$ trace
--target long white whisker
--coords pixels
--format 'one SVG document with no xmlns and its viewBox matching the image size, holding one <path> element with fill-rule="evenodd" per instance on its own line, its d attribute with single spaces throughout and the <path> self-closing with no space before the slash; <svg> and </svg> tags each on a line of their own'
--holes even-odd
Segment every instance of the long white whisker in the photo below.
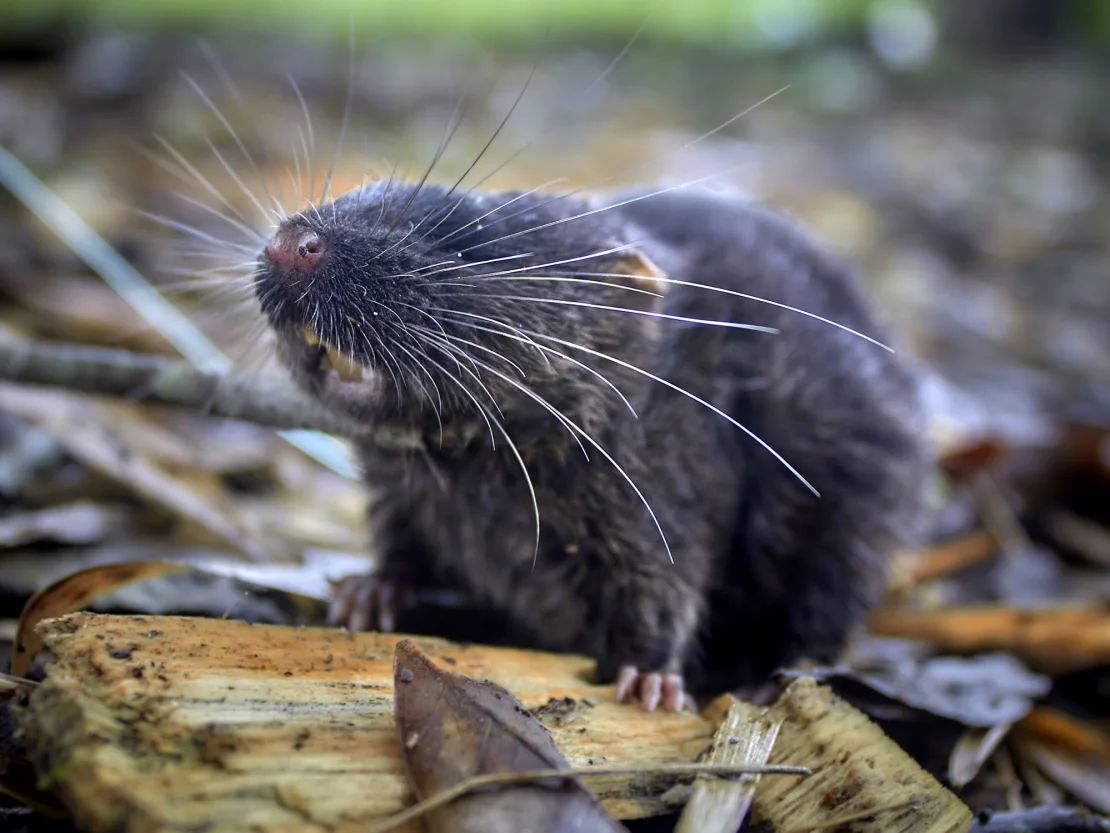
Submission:
<svg viewBox="0 0 1110 833">
<path fill-rule="evenodd" d="M 509 239 L 511 239 L 548 228 L 600 214 L 604 212 L 685 188 L 719 177 L 734 170 L 740 166 L 732 166 L 721 171 L 651 192 L 622 200 L 612 204 L 582 212 L 565 218 L 540 224 L 526 229 L 517 231 L 461 249 L 463 253 Z"/>
<path fill-rule="evenodd" d="M 479 285 L 484 281 L 481 279 L 512 281 L 533 282 L 563 282 L 590 285 L 602 286 L 635 293 L 648 295 L 657 298 L 664 297 L 661 293 L 629 285 L 625 283 L 578 277 L 567 275 L 514 275 L 495 273 L 472 276 L 467 276 L 467 280 L 472 280 L 474 285 Z M 448 283 L 430 283 L 430 286 L 450 285 Z"/>
<path fill-rule="evenodd" d="M 458 346 L 435 337 L 430 339 L 432 344 L 439 344 L 441 348 L 465 357 L 475 365 L 506 380 L 510 379 L 487 362 L 477 359 Z M 573 423 L 560 412 L 555 410 L 556 417 L 566 428 L 579 447 L 588 462 L 589 456 L 585 447 L 573 429 Z M 475 346 L 482 346 L 469 342 Z M 466 340 L 456 339 L 460 341 Z"/>
<path fill-rule="evenodd" d="M 257 166 L 254 159 L 229 121 L 221 110 L 195 80 L 182 70 L 181 75 L 219 121 L 228 134 L 233 140 L 252 169 L 257 170 Z"/>
<path fill-rule="evenodd" d="M 566 177 L 560 177 L 548 181 L 521 193 L 507 200 L 496 207 L 433 242 L 435 246 L 440 245 L 463 231 L 475 225 L 495 213 L 516 202 L 555 184 L 565 181 Z"/>
<path fill-rule="evenodd" d="M 630 412 L 633 417 L 638 418 L 638 414 L 632 404 L 621 390 L 610 380 L 594 368 L 579 360 L 567 354 L 545 345 L 536 344 L 532 339 L 515 335 L 511 333 L 479 325 L 472 322 L 460 321 L 454 318 L 453 323 L 461 326 L 465 326 L 495 335 L 535 346 L 541 351 L 548 352 L 557 357 L 569 362 L 591 374 L 611 389 L 620 399 Z M 466 313 L 457 313 L 461 315 L 469 315 Z M 496 322 L 506 326 L 504 322 Z"/>
<path fill-rule="evenodd" d="M 626 313 L 656 319 L 719 327 L 772 334 L 779 334 L 778 328 L 713 319 L 704 319 L 638 309 L 597 304 L 590 302 L 561 299 L 541 298 L 533 296 L 475 294 L 443 293 L 437 297 L 456 297 L 479 298 L 572 306 L 611 312 Z"/>
<path fill-rule="evenodd" d="M 170 228 L 186 233 L 195 237 L 226 249 L 230 248 L 248 254 L 254 254 L 255 250 L 253 247 L 233 242 L 207 233 L 190 225 L 155 213 L 139 210 L 138 213 L 143 217 Z"/>
<path fill-rule="evenodd" d="M 676 149 L 672 153 L 679 153 L 709 138 L 728 127 L 754 110 L 790 89 L 790 85 L 785 85 L 734 115 L 722 123 Z"/>
<path fill-rule="evenodd" d="M 639 487 L 623 467 L 613 458 L 611 454 L 584 429 L 527 386 L 520 383 L 503 373 L 493 368 L 488 368 L 489 372 L 493 373 L 535 401 L 557 419 L 584 439 L 602 455 L 613 467 L 616 472 L 628 483 L 647 511 L 658 532 L 668 557 L 673 565 L 674 559 L 670 546 L 656 513 Z"/>
<path fill-rule="evenodd" d="M 527 376 L 526 372 L 516 363 L 503 354 L 491 348 L 473 341 L 451 334 L 444 332 L 438 333 L 428 328 L 417 325 L 411 325 L 418 331 L 437 338 L 453 341 L 473 347 L 491 355 L 513 367 L 523 379 Z"/>
<path fill-rule="evenodd" d="M 818 490 L 792 465 L 764 440 L 729 414 L 693 393 L 663 378 L 635 365 L 613 356 L 563 339 L 529 330 L 524 330 L 534 337 L 560 344 L 571 349 L 575 349 L 605 360 L 615 363 L 661 384 L 700 404 L 723 418 L 746 434 L 766 450 L 785 467 L 810 491 L 816 496 L 820 497 Z"/>
<path fill-rule="evenodd" d="M 473 268 L 478 266 L 507 261 L 520 259 L 532 256 L 531 251 L 517 254 L 473 262 L 466 262 L 458 264 L 453 261 L 447 262 L 456 264 L 448 268 L 435 269 L 435 271 L 423 272 L 422 269 L 430 269 L 431 267 L 421 267 L 415 270 L 418 273 L 424 278 L 434 275 L 458 270 L 466 268 Z M 434 264 L 438 266 L 443 264 Z"/>
<path fill-rule="evenodd" d="M 157 134 L 153 134 L 154 138 L 179 166 L 195 179 L 201 186 L 211 194 L 225 207 L 246 224 L 250 225 L 249 219 L 207 178 L 182 154 L 169 142 Z"/>
<path fill-rule="evenodd" d="M 241 191 L 258 210 L 262 218 L 273 225 L 274 219 L 254 193 L 246 184 L 242 178 L 209 138 L 205 138 L 206 143 L 210 151 L 216 158 Z M 284 219 L 286 213 L 277 205 L 277 221 Z"/>
<path fill-rule="evenodd" d="M 206 203 L 175 191 L 173 193 L 176 198 L 216 217 L 250 238 L 262 242 L 266 241 L 264 236 L 255 229 L 212 206 Z"/>
<path fill-rule="evenodd" d="M 894 348 L 862 332 L 836 321 L 798 307 L 758 296 L 723 287 L 685 280 L 653 275 L 652 280 L 663 284 L 684 286 L 737 297 L 782 309 L 808 317 L 839 329 L 892 353 L 896 352 Z M 628 278 L 622 273 L 574 272 L 573 275 L 582 275 L 595 277 Z M 487 276 L 483 275 L 474 276 L 475 280 L 485 277 L 499 278 L 498 273 Z M 535 276 L 547 279 L 551 276 Z"/>
<path fill-rule="evenodd" d="M 517 334 L 527 343 L 534 347 L 549 366 L 550 362 L 543 351 L 543 346 L 539 344 L 530 338 L 522 331 L 507 323 L 494 318 L 474 313 L 465 312 L 461 312 L 445 308 L 435 307 L 429 307 L 430 311 L 450 314 L 461 315 L 472 318 L 503 327 Z"/>
</svg>

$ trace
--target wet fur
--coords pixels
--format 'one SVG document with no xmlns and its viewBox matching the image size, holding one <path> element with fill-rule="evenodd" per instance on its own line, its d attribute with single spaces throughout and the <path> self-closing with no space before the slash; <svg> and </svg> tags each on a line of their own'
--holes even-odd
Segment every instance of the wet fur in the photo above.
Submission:
<svg viewBox="0 0 1110 833">
<path fill-rule="evenodd" d="M 566 220 L 630 195 L 587 200 L 538 194 L 521 197 L 478 224 L 474 220 L 517 194 L 446 195 L 442 189 L 380 183 L 288 220 L 286 224 L 313 229 L 327 241 L 328 256 L 319 272 L 295 280 L 262 266 L 256 287 L 294 377 L 326 402 L 366 420 L 392 424 L 424 437 L 425 451 L 359 448 L 372 497 L 371 525 L 383 572 L 461 589 L 476 605 L 508 614 L 514 641 L 593 655 L 602 678 L 611 679 L 621 665 L 684 673 L 695 691 L 714 691 L 759 681 L 777 666 L 806 657 L 830 661 L 882 588 L 888 555 L 913 525 L 923 467 L 920 420 L 911 375 L 901 359 L 845 331 L 787 310 L 691 287 L 664 285 L 661 299 L 628 290 L 645 286 L 634 278 L 586 278 L 620 286 L 481 277 L 508 268 L 518 276 L 620 273 L 629 261 L 624 249 L 552 268 L 538 266 L 633 244 L 668 276 L 732 289 L 800 307 L 882 338 L 851 276 L 788 221 L 741 201 L 693 188 L 654 196 L 582 218 Z M 758 434 L 799 470 L 822 495 L 817 498 L 764 449 L 721 417 L 659 383 L 590 353 L 542 341 L 603 373 L 632 402 L 636 417 L 604 383 L 584 370 L 526 343 L 469 326 L 500 327 L 462 313 L 491 318 L 630 362 L 709 401 Z M 313 367 L 318 356 L 295 335 L 303 323 L 374 371 L 363 392 L 330 390 Z M 624 478 L 587 442 L 588 461 L 568 428 L 489 366 L 525 385 L 587 431 L 639 486 L 666 533 L 673 564 L 645 507 Z M 529 296 L 776 327 L 771 334 L 487 295 Z M 534 484 L 542 521 L 537 555 L 532 501 L 518 459 L 492 420 L 511 436 Z M 436 332 L 471 358 L 428 342 Z M 477 262 L 528 253 L 525 257 L 482 266 Z"/>
</svg>

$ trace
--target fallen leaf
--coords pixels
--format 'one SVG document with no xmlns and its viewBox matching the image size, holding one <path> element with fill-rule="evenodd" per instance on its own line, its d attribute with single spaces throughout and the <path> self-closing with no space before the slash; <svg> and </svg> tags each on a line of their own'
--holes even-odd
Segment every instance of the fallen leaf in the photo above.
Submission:
<svg viewBox="0 0 1110 833">
<path fill-rule="evenodd" d="M 949 756 L 948 771 L 948 781 L 951 786 L 959 788 L 968 784 L 976 777 L 983 765 L 992 755 L 1011 728 L 1011 724 L 1003 723 L 990 728 L 970 728 L 958 739 Z"/>
<path fill-rule="evenodd" d="M 125 584 L 150 579 L 170 573 L 192 569 L 187 565 L 150 561 L 105 565 L 94 567 L 74 573 L 53 583 L 32 596 L 25 605 L 20 618 L 11 659 L 11 673 L 18 677 L 24 676 L 43 642 L 34 628 L 41 621 L 81 609 L 97 598 Z"/>
<path fill-rule="evenodd" d="M 508 692 L 495 684 L 441 671 L 408 640 L 397 643 L 394 661 L 395 716 L 409 782 L 419 799 L 429 798 L 478 775 L 569 768 L 568 764 L 541 723 Z M 566 776 L 525 784 L 508 783 L 484 792 L 470 794 L 426 814 L 428 832 L 516 833 L 522 830 L 557 833 L 612 833 L 626 829 L 609 817 L 577 777 Z"/>
<path fill-rule="evenodd" d="M 1013 723 L 1029 713 L 1035 699 L 1046 694 L 1052 685 L 1048 678 L 1031 672 L 1018 660 L 1007 654 L 996 653 L 967 658 L 945 656 L 921 659 L 877 652 L 848 665 L 807 670 L 806 674 L 822 681 L 853 681 L 900 703 L 972 727 L 989 729 L 1001 724 Z"/>
</svg>

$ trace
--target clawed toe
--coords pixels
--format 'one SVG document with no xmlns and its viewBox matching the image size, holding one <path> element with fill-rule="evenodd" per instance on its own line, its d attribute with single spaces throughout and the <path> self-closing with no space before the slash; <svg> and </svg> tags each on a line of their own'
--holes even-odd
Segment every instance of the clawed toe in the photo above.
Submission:
<svg viewBox="0 0 1110 833">
<path fill-rule="evenodd" d="M 332 583 L 333 598 L 328 611 L 327 618 L 328 624 L 347 627 L 351 631 L 375 630 L 390 633 L 395 627 L 397 616 L 411 604 L 410 594 L 404 582 L 384 576 L 350 576 Z"/>
<path fill-rule="evenodd" d="M 660 707 L 665 711 L 677 712 L 690 707 L 690 701 L 684 690 L 684 684 L 682 676 L 678 674 L 655 672 L 642 672 L 635 666 L 627 665 L 620 668 L 616 683 L 616 695 L 620 702 L 638 702 L 643 710 L 651 712 Z"/>
</svg>

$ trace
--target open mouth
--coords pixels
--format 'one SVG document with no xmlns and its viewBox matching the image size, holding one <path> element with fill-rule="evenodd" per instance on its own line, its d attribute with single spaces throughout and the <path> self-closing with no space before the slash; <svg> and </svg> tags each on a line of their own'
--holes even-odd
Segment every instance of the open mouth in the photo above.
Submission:
<svg viewBox="0 0 1110 833">
<path fill-rule="evenodd" d="M 319 359 L 319 370 L 326 372 L 331 371 L 335 373 L 338 378 L 346 382 L 362 382 L 364 377 L 364 367 L 352 358 L 344 354 L 332 345 L 324 341 L 308 326 L 302 326 L 299 331 L 308 346 L 317 350 Z"/>
</svg>

